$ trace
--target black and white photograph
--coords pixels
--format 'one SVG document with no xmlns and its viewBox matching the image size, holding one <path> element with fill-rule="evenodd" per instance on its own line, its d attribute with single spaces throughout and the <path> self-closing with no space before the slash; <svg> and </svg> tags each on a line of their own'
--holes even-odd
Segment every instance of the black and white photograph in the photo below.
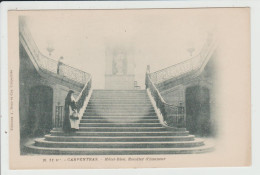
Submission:
<svg viewBox="0 0 260 175">
<path fill-rule="evenodd" d="M 15 145 L 10 153 L 12 167 L 28 167 L 39 168 L 43 166 L 52 168 L 56 167 L 73 168 L 122 168 L 155 167 L 160 168 L 194 166 L 245 166 L 250 164 L 250 93 L 249 68 L 250 57 L 249 8 L 234 8 L 190 9 L 127 9 L 105 10 L 80 10 L 10 11 L 9 28 L 16 46 L 13 50 L 14 57 L 8 58 L 15 61 L 9 64 L 9 84 L 14 93 L 10 103 L 14 106 L 10 120 L 11 133 L 10 144 Z M 17 164 L 16 156 L 27 162 Z M 233 145 L 237 145 L 236 149 L 232 149 Z M 32 161 L 31 167 L 28 161 Z"/>
</svg>

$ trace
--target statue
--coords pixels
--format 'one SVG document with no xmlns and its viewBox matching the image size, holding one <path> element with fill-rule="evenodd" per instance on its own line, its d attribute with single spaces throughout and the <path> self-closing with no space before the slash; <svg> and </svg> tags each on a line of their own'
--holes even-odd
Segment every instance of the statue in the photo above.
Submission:
<svg viewBox="0 0 260 175">
<path fill-rule="evenodd" d="M 114 46 L 116 47 L 111 47 L 107 48 L 106 53 L 106 63 L 105 84 L 105 89 L 114 89 L 127 90 L 134 89 L 135 87 L 134 80 L 135 82 L 134 67 L 133 52 L 131 49 L 120 46 L 122 47 Z"/>
<path fill-rule="evenodd" d="M 125 55 L 122 53 L 118 53 L 113 59 L 113 69 L 112 69 L 113 71 L 113 75 L 126 75 L 127 73 L 127 64 L 126 60 L 127 62 Z"/>
</svg>

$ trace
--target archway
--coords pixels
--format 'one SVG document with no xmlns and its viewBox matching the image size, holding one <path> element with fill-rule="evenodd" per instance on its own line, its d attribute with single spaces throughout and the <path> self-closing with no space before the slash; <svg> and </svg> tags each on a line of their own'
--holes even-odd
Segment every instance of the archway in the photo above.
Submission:
<svg viewBox="0 0 260 175">
<path fill-rule="evenodd" d="M 202 136 L 207 136 L 211 135 L 211 129 L 210 116 L 211 118 L 210 111 L 210 92 L 208 88 L 206 87 L 197 86 L 187 87 L 185 94 L 186 108 L 186 127 L 190 132 L 190 133 Z"/>
<path fill-rule="evenodd" d="M 29 132 L 32 137 L 42 136 L 47 133 L 52 129 L 52 123 L 53 103 L 53 90 L 51 87 L 45 86 L 35 86 L 37 87 L 33 87 L 30 89 L 29 102 L 29 107 L 28 126 Z"/>
</svg>

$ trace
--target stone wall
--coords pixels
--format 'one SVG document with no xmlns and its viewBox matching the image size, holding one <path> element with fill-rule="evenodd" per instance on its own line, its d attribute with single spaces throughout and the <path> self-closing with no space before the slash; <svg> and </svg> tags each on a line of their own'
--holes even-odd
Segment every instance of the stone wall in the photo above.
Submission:
<svg viewBox="0 0 260 175">
<path fill-rule="evenodd" d="M 183 105 L 185 101 L 185 86 L 181 85 L 174 87 L 168 90 L 161 92 L 161 94 L 166 102 L 170 104 L 172 104 L 176 106 L 179 106 L 181 102 Z"/>
<path fill-rule="evenodd" d="M 74 85 L 67 86 L 68 82 L 64 82 L 64 84 L 58 83 L 53 78 L 52 80 L 51 75 L 48 79 L 41 76 L 31 61 L 29 57 L 22 44 L 20 44 L 20 59 L 19 82 L 19 91 L 20 95 L 19 102 L 19 109 L 20 129 L 21 139 L 23 139 L 30 136 L 29 129 L 27 129 L 31 127 L 28 121 L 30 121 L 29 106 L 29 100 L 31 91 L 33 87 L 47 87 L 51 88 L 53 93 L 52 104 L 52 122 L 50 123 L 54 124 L 55 118 L 55 110 L 57 105 L 59 105 L 64 106 L 65 100 L 65 98 L 69 90 L 71 89 L 75 91 L 75 97 L 76 99 L 79 94 L 79 87 L 72 88 L 73 86 Z"/>
<path fill-rule="evenodd" d="M 178 79 L 174 80 L 169 80 L 168 82 L 162 83 L 158 87 L 159 90 L 164 99 L 167 103 L 172 104 L 176 106 L 180 105 L 181 102 L 185 109 L 185 116 L 193 119 L 197 118 L 198 122 L 202 127 L 197 128 L 205 128 L 210 127 L 205 132 L 202 130 L 197 132 L 196 129 L 190 130 L 195 134 L 204 135 L 202 136 L 209 135 L 215 135 L 217 131 L 217 116 L 215 111 L 216 93 L 217 83 L 216 60 L 216 55 L 213 55 L 207 64 L 199 75 L 195 76 L 191 75 L 191 76 Z M 196 90 L 196 88 L 203 90 L 208 90 L 209 94 L 209 101 L 205 105 L 201 100 L 206 99 L 202 97 L 207 95 L 204 91 L 199 94 Z M 194 99 L 189 99 L 189 101 L 186 101 L 188 96 L 187 89 L 191 90 L 192 87 L 194 93 Z M 191 122 L 193 123 L 187 123 L 187 130 L 192 129 L 188 127 L 195 123 L 192 119 L 186 122 Z M 203 109 L 207 105 L 209 105 L 209 111 L 206 115 Z M 190 108 L 192 106 L 199 109 L 193 110 L 187 110 L 187 102 Z M 197 113 L 194 111 L 201 111 L 201 113 Z M 189 103 L 190 101 L 195 101 L 191 103 Z M 201 104 L 192 104 L 194 103 L 199 103 Z M 187 116 L 187 112 L 190 114 Z"/>
</svg>

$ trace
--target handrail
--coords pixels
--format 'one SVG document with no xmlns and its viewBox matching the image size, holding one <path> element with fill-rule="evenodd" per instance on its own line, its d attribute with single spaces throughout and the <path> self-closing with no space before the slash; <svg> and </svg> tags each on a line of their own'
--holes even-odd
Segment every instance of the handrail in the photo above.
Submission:
<svg viewBox="0 0 260 175">
<path fill-rule="evenodd" d="M 77 108 L 78 113 L 82 108 L 84 105 L 85 100 L 89 94 L 90 88 L 91 90 L 92 83 L 92 79 L 90 76 L 90 78 L 87 83 L 86 83 L 84 87 L 78 96 L 76 100 Z"/>
<path fill-rule="evenodd" d="M 86 101 L 87 97 L 90 95 L 90 91 L 92 84 L 92 79 L 90 74 L 70 66 L 65 64 L 62 64 L 59 68 L 59 75 L 57 72 L 58 61 L 56 61 L 42 54 L 39 50 L 29 30 L 24 23 L 20 23 L 19 28 L 19 35 L 23 40 L 32 56 L 32 58 L 36 64 L 40 71 L 46 71 L 50 73 L 54 74 L 57 76 L 65 77 L 71 80 L 72 81 L 82 84 L 84 84 L 84 86 L 77 98 L 76 101 L 77 110 L 79 114 L 80 119 L 81 118 L 83 114 L 85 105 L 87 104 Z M 56 114 L 55 118 L 54 127 L 58 128 L 62 127 L 63 121 L 63 113 L 62 106 L 56 106 Z"/>
<path fill-rule="evenodd" d="M 25 24 L 21 24 L 19 28 L 19 33 L 22 38 L 23 38 L 31 52 L 33 56 L 33 58 L 40 69 L 41 70 L 50 72 L 57 75 L 58 76 L 65 77 L 71 80 L 79 83 L 84 84 L 89 80 L 90 76 L 90 74 L 70 66 L 66 64 L 62 64 L 60 67 L 60 72 L 62 73 L 57 74 L 57 71 L 58 61 L 52 59 L 42 54 L 39 50 L 36 43 L 35 43 L 29 30 L 26 26 Z"/>
<path fill-rule="evenodd" d="M 91 90 L 92 82 L 92 78 L 90 77 L 88 81 L 85 85 L 84 87 L 78 96 L 76 100 L 77 111 L 78 113 L 79 120 L 81 120 L 83 115 L 88 102 L 87 98 L 91 96 Z"/>
<path fill-rule="evenodd" d="M 90 90 L 92 85 L 92 79 L 90 76 L 90 78 L 80 93 L 75 101 L 76 101 L 76 105 L 79 119 L 80 121 L 81 119 L 87 104 L 86 100 L 90 94 Z M 55 114 L 55 118 L 53 126 L 55 127 L 53 128 L 61 128 L 63 127 L 64 115 L 63 110 L 63 106 L 57 105 L 59 106 L 56 106 Z"/>
<path fill-rule="evenodd" d="M 192 73 L 200 69 L 203 64 L 208 58 L 207 56 L 210 51 L 216 46 L 216 39 L 211 36 L 210 36 L 205 43 L 202 48 L 199 54 L 189 59 L 179 63 L 165 68 L 155 72 L 151 73 L 150 74 L 151 80 L 156 84 L 157 84 L 170 79 L 176 77 L 189 73 Z"/>
<path fill-rule="evenodd" d="M 184 113 L 184 107 L 182 106 L 177 106 L 170 104 L 166 103 L 159 91 L 156 87 L 152 81 L 148 72 L 146 72 L 146 80 L 145 78 L 146 89 L 148 89 L 149 87 L 152 97 L 153 97 L 156 104 L 156 106 L 160 111 L 163 117 L 164 123 L 169 126 L 172 127 L 185 127 L 186 123 L 186 119 Z"/>
<path fill-rule="evenodd" d="M 189 73 L 189 74 L 194 73 L 201 69 L 206 62 L 209 58 L 209 53 L 211 53 L 214 49 L 217 43 L 217 40 L 212 36 L 214 35 L 209 35 L 209 36 L 199 54 L 196 56 L 180 63 L 171 66 L 155 72 L 151 73 L 150 72 L 150 67 L 148 66 L 147 68 L 145 80 L 145 84 L 147 89 L 150 89 L 151 94 L 155 101 L 156 105 L 156 106 L 160 111 L 163 117 L 164 122 L 169 126 L 180 127 L 185 127 L 186 123 L 186 118 L 184 112 L 184 108 L 182 105 L 178 106 L 176 106 L 166 103 L 162 96 L 161 95 L 155 84 L 157 84 L 175 77 Z"/>
<path fill-rule="evenodd" d="M 72 67 L 65 64 L 62 64 L 59 69 L 61 69 L 60 70 L 59 74 L 57 74 L 57 66 L 58 62 L 52 59 L 51 59 L 40 53 L 39 55 L 40 59 L 39 60 L 39 64 L 41 69 L 46 70 L 53 73 L 62 76 L 63 76 L 77 82 L 84 84 L 87 82 L 90 77 L 90 74 L 77 69 Z"/>
</svg>

